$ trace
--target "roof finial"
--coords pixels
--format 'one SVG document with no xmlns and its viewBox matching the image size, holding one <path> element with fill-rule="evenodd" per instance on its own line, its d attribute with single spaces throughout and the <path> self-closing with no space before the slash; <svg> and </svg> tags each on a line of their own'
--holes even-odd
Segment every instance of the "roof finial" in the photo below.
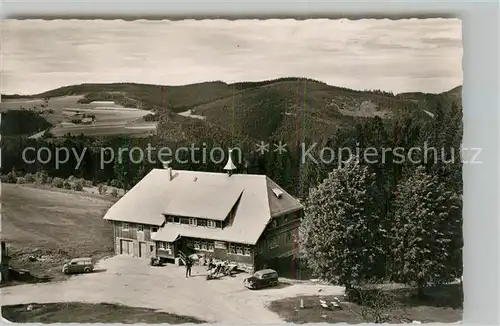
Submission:
<svg viewBox="0 0 500 326">
<path fill-rule="evenodd" d="M 233 170 L 236 170 L 236 167 L 232 161 L 232 156 L 231 158 L 232 150 L 233 149 L 229 149 L 229 155 L 228 160 L 224 168 L 224 170 L 226 170 L 229 176 L 231 176 L 233 172 Z"/>
<path fill-rule="evenodd" d="M 173 162 L 170 160 L 168 161 L 162 161 L 162 164 L 164 169 L 168 169 L 170 167 L 169 165 Z"/>
</svg>

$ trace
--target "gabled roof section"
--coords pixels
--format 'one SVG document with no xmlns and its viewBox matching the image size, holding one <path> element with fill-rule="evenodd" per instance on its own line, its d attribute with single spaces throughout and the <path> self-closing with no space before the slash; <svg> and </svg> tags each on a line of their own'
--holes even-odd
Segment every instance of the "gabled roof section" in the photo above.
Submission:
<svg viewBox="0 0 500 326">
<path fill-rule="evenodd" d="M 114 221 L 121 221 L 135 223 L 139 223 L 160 226 L 166 221 L 161 213 L 171 197 L 171 189 L 166 170 L 154 169 L 149 173 L 138 183 L 131 189 L 110 208 L 105 215 L 103 219 Z"/>
<path fill-rule="evenodd" d="M 266 183 L 267 187 L 268 199 L 271 215 L 272 217 L 277 216 L 285 214 L 302 209 L 303 209 L 303 205 L 296 199 L 284 190 L 272 180 L 266 176 Z"/>
<path fill-rule="evenodd" d="M 225 220 L 231 210 L 235 205 L 244 190 L 237 185 L 220 186 L 212 185 L 206 185 L 200 186 L 193 178 L 193 182 L 182 184 L 182 188 L 178 190 L 163 212 L 163 214 L 177 216 L 201 218 L 221 221 Z"/>
<path fill-rule="evenodd" d="M 156 225 L 161 226 L 165 220 L 163 213 L 169 213 L 175 215 L 217 219 L 225 218 L 233 206 L 237 206 L 229 224 L 223 228 L 197 227 L 183 224 L 165 223 L 154 236 L 155 241 L 171 241 L 178 236 L 200 238 L 255 245 L 273 216 L 284 214 L 302 208 L 299 202 L 264 175 L 234 174 L 230 176 L 225 173 L 215 173 L 177 170 L 173 172 L 173 178 L 169 180 L 168 170 L 162 169 L 154 169 L 147 175 L 123 197 L 109 209 L 104 218 L 110 220 Z M 273 193 L 272 188 L 276 188 L 283 192 L 280 199 Z"/>
</svg>

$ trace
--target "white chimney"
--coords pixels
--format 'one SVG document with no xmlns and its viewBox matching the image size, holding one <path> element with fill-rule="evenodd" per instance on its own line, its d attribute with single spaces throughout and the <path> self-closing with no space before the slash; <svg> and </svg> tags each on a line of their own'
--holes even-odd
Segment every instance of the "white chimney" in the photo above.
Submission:
<svg viewBox="0 0 500 326">
<path fill-rule="evenodd" d="M 172 169 L 169 165 L 173 162 L 171 161 L 165 161 L 167 162 L 163 162 L 163 168 L 167 170 L 168 180 L 169 181 L 173 180 L 172 179 Z"/>
<path fill-rule="evenodd" d="M 232 153 L 232 149 L 229 150 L 229 155 L 228 160 L 224 168 L 224 171 L 225 169 L 230 177 L 235 169 L 236 171 L 236 167 L 232 161 L 232 156 L 231 158 Z"/>
</svg>

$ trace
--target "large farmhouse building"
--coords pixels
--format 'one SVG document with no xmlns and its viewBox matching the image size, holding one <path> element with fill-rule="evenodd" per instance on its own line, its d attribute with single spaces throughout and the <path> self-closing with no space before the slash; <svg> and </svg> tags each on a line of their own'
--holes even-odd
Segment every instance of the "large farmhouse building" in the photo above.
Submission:
<svg viewBox="0 0 500 326">
<path fill-rule="evenodd" d="M 175 262 L 176 258 L 195 253 L 218 260 L 228 260 L 248 270 L 254 270 L 266 266 L 270 267 L 281 258 L 291 257 L 296 250 L 296 231 L 302 218 L 303 206 L 295 199 L 265 175 L 233 174 L 235 167 L 230 158 L 225 168 L 228 173 L 216 173 L 175 170 L 167 166 L 163 169 L 154 169 L 109 209 L 103 218 L 113 223 L 113 234 L 116 254 L 148 258 L 159 257 L 168 262 Z"/>
</svg>

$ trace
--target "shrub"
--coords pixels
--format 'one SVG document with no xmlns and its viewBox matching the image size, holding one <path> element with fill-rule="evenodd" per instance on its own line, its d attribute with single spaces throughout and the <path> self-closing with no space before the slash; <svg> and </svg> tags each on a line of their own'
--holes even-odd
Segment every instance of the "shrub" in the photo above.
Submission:
<svg viewBox="0 0 500 326">
<path fill-rule="evenodd" d="M 64 180 L 63 185 L 64 188 L 67 189 L 71 189 L 71 184 L 68 180 Z"/>
<path fill-rule="evenodd" d="M 10 180 L 9 179 L 8 175 L 0 175 L 0 182 L 3 183 L 9 183 Z"/>
<path fill-rule="evenodd" d="M 88 188 L 93 186 L 93 185 L 92 181 L 82 179 L 83 181 L 83 186 Z"/>
<path fill-rule="evenodd" d="M 28 183 L 33 183 L 35 182 L 35 178 L 33 174 L 29 173 L 25 174 L 24 178 L 27 184 Z"/>
<path fill-rule="evenodd" d="M 98 190 L 99 194 L 105 194 L 107 190 L 107 186 L 103 184 L 99 184 L 98 186 Z"/>
<path fill-rule="evenodd" d="M 114 197 L 118 197 L 118 192 L 116 188 L 113 188 L 111 192 L 111 195 Z"/>
<path fill-rule="evenodd" d="M 35 174 L 35 182 L 38 184 L 46 184 L 49 176 L 48 175 L 46 171 L 40 171 Z"/>
<path fill-rule="evenodd" d="M 6 176 L 5 181 L 2 180 L 2 182 L 11 183 L 16 183 L 17 181 L 17 177 L 15 173 L 16 172 L 9 172 Z"/>
<path fill-rule="evenodd" d="M 118 188 L 121 187 L 121 182 L 115 179 L 113 179 L 112 181 L 111 179 L 110 186 Z"/>
<path fill-rule="evenodd" d="M 64 180 L 62 178 L 56 177 L 54 179 L 53 177 L 52 183 L 51 183 L 53 187 L 62 188 L 64 187 Z"/>
<path fill-rule="evenodd" d="M 16 183 L 19 184 L 24 184 L 26 183 L 26 179 L 23 177 L 18 177 Z"/>
<path fill-rule="evenodd" d="M 81 180 L 77 179 L 72 182 L 72 187 L 70 187 L 74 190 L 79 191 L 83 191 L 83 182 Z"/>
</svg>

